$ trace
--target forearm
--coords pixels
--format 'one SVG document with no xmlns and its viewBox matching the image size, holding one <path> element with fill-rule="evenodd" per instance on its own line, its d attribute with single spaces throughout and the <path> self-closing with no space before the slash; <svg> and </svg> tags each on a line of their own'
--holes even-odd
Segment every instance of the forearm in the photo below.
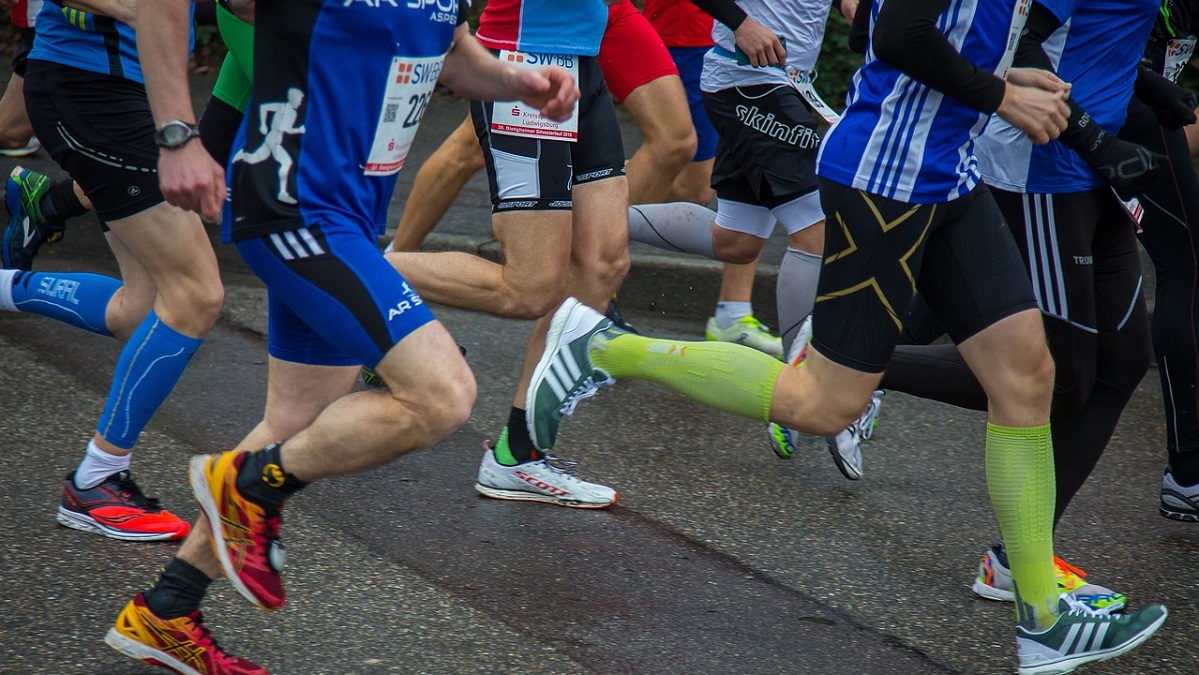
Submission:
<svg viewBox="0 0 1199 675">
<path fill-rule="evenodd" d="M 948 0 L 890 0 L 882 5 L 871 37 L 873 50 L 876 57 L 917 81 L 958 100 L 984 113 L 994 113 L 1003 101 L 1005 86 L 1003 80 L 969 62 L 952 46 L 938 25 L 939 16 L 948 7 Z"/>
<path fill-rule="evenodd" d="M 463 25 L 459 29 L 453 46 L 446 58 L 440 77 L 440 82 L 459 95 L 476 100 L 508 100 L 516 98 L 514 81 L 518 72 L 515 68 L 500 61 L 476 40 Z"/>
<path fill-rule="evenodd" d="M 190 0 L 151 0 L 138 6 L 138 21 L 144 29 L 137 31 L 138 50 L 148 95 L 157 127 L 170 120 L 196 121 L 188 78 L 188 49 L 191 18 L 190 11 Z"/>
<path fill-rule="evenodd" d="M 736 4 L 735 0 L 689 0 L 695 5 L 734 32 L 747 17 L 745 11 Z"/>
</svg>

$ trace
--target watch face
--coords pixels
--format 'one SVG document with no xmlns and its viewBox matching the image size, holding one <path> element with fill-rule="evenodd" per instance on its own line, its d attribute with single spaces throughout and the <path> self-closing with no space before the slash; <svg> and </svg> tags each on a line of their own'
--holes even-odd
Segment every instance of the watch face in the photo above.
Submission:
<svg viewBox="0 0 1199 675">
<path fill-rule="evenodd" d="M 163 127 L 158 133 L 158 139 L 159 144 L 165 147 L 171 148 L 180 146 L 187 142 L 194 135 L 191 129 L 183 124 L 170 123 Z"/>
</svg>

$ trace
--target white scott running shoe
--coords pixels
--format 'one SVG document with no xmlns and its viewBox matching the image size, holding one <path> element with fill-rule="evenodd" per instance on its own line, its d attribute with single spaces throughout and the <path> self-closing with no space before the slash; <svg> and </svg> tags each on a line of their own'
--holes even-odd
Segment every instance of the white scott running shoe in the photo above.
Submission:
<svg viewBox="0 0 1199 675">
<path fill-rule="evenodd" d="M 540 502 L 575 508 L 596 509 L 605 508 L 615 503 L 618 498 L 617 492 L 606 486 L 582 480 L 575 475 L 576 462 L 561 460 L 552 455 L 546 454 L 543 459 L 523 463 L 509 467 L 496 462 L 491 445 L 486 441 L 483 446 L 485 451 L 478 473 L 475 488 L 482 495 L 496 499 Z"/>
<path fill-rule="evenodd" d="M 1159 512 L 1165 517 L 1175 520 L 1191 522 L 1199 522 L 1199 484 L 1187 487 L 1176 482 L 1171 472 L 1168 468 L 1164 473 L 1161 483 L 1160 502 Z"/>
<path fill-rule="evenodd" d="M 1062 594 L 1058 602 L 1059 616 L 1054 624 L 1044 631 L 1034 632 L 1017 625 L 1016 632 L 1020 675 L 1055 675 L 1072 672 L 1080 665 L 1110 659 L 1128 652 L 1152 636 L 1165 620 L 1169 612 L 1164 605 L 1152 605 L 1132 614 L 1109 614 L 1096 612 L 1067 594 Z"/>
<path fill-rule="evenodd" d="M 770 329 L 759 321 L 752 314 L 740 318 L 726 327 L 720 327 L 715 317 L 711 317 L 707 322 L 705 330 L 705 339 L 709 341 L 718 341 L 745 345 L 781 360 L 783 356 L 783 348 L 781 338 L 771 333 Z"/>
<path fill-rule="evenodd" d="M 540 450 L 548 450 L 554 447 L 562 416 L 572 414 L 578 402 L 595 395 L 600 388 L 614 384 L 615 380 L 602 370 L 593 367 L 589 353 L 589 343 L 594 335 L 603 331 L 620 332 L 610 319 L 572 297 L 568 297 L 553 315 L 546 337 L 546 347 L 532 375 L 526 397 L 526 418 L 529 433 L 535 447 Z"/>
<path fill-rule="evenodd" d="M 870 401 L 861 416 L 840 433 L 834 436 L 827 437 L 827 444 L 834 463 L 845 478 L 858 481 L 863 475 L 863 460 L 861 450 L 861 441 L 871 438 L 881 405 L 881 398 L 886 393 L 882 390 L 875 390 Z"/>
</svg>

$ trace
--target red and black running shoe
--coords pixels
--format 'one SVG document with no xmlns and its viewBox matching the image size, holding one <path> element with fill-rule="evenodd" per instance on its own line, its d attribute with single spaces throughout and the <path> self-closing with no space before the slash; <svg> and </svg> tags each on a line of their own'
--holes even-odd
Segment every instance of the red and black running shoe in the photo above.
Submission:
<svg viewBox="0 0 1199 675">
<path fill-rule="evenodd" d="M 98 486 L 84 490 L 75 487 L 73 472 L 66 477 L 62 498 L 56 517 L 58 523 L 77 530 L 98 533 L 114 539 L 133 541 L 182 540 L 190 530 L 189 524 L 160 506 L 157 499 L 146 497 L 127 471 L 121 471 L 110 476 Z"/>
</svg>

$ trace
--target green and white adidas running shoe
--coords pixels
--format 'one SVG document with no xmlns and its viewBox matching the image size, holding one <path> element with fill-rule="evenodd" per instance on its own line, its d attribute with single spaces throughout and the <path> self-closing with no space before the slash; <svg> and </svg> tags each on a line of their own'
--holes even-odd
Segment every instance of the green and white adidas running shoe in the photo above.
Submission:
<svg viewBox="0 0 1199 675">
<path fill-rule="evenodd" d="M 610 319 L 572 297 L 568 297 L 554 314 L 547 333 L 545 350 L 532 375 L 526 397 L 526 416 L 529 433 L 536 449 L 547 450 L 554 448 L 562 416 L 572 414 L 578 402 L 595 395 L 600 388 L 614 384 L 615 380 L 606 373 L 592 365 L 589 353 L 589 346 L 593 336 L 604 331 L 621 332 Z"/>
<path fill-rule="evenodd" d="M 1055 675 L 1072 672 L 1080 665 L 1110 659 L 1130 651 L 1148 639 L 1164 622 L 1169 612 L 1163 604 L 1152 605 L 1132 614 L 1103 613 L 1094 611 L 1068 594 L 1061 594 L 1058 603 L 1059 615 L 1055 623 L 1045 631 L 1035 632 L 1016 626 L 1019 675 Z"/>
</svg>

